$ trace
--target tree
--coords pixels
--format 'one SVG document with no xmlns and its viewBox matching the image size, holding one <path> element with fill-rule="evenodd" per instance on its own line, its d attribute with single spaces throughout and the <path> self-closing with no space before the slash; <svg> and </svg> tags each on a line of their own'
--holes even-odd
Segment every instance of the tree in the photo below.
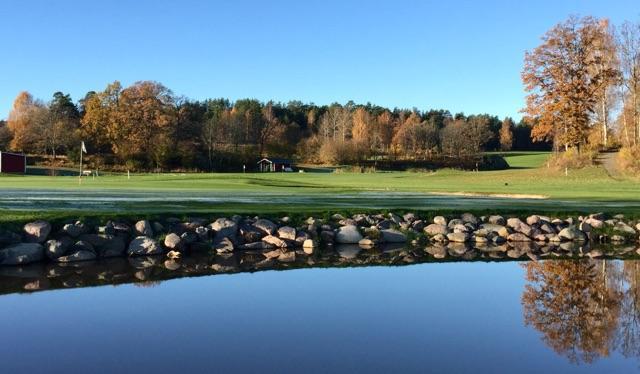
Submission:
<svg viewBox="0 0 640 374">
<path fill-rule="evenodd" d="M 10 145 L 11 150 L 29 152 L 37 152 L 44 149 L 41 134 L 43 129 L 46 125 L 48 118 L 47 108 L 40 102 L 36 100 L 28 92 L 23 91 L 14 99 L 13 107 L 9 115 L 7 123 L 8 128 L 11 132 L 12 138 Z"/>
<path fill-rule="evenodd" d="M 276 130 L 279 124 L 279 121 L 275 114 L 272 101 L 269 101 L 262 110 L 262 121 L 260 122 L 262 125 L 260 129 L 259 138 L 259 153 L 261 157 L 265 155 L 264 154 L 265 146 L 270 137 Z"/>
<path fill-rule="evenodd" d="M 544 140 L 553 139 L 556 145 L 562 145 L 566 149 L 580 146 L 585 143 L 591 115 L 595 112 L 598 94 L 617 75 L 617 71 L 609 65 L 597 70 L 605 54 L 602 50 L 606 31 L 602 26 L 602 22 L 590 17 L 580 18 L 571 17 L 565 22 L 557 25 L 545 34 L 542 45 L 525 54 L 525 63 L 522 74 L 522 80 L 528 93 L 525 113 L 536 120 L 532 135 L 535 140 Z"/>
<path fill-rule="evenodd" d="M 10 130 L 7 125 L 6 121 L 2 120 L 0 120 L 0 150 L 7 149 L 8 149 L 12 139 L 12 134 Z"/>
<path fill-rule="evenodd" d="M 76 106 L 71 99 L 70 95 L 57 92 L 53 94 L 53 99 L 49 104 L 49 119 L 43 129 L 41 134 L 45 148 L 49 150 L 55 163 L 57 153 L 66 149 L 73 144 L 77 142 L 77 133 L 80 123 L 80 114 Z"/>
<path fill-rule="evenodd" d="M 622 119 L 623 123 L 622 125 L 628 145 L 632 144 L 636 145 L 640 143 L 640 38 L 640 23 L 635 23 L 625 22 L 621 28 L 618 40 L 618 45 L 623 81 L 623 87 L 626 89 L 622 91 L 623 104 Z M 632 128 L 632 134 L 629 134 L 629 128 Z M 628 126 L 628 120 L 631 124 Z"/>
<path fill-rule="evenodd" d="M 597 76 L 602 76 L 603 81 L 601 86 L 596 90 L 597 108 L 595 112 L 595 119 L 600 125 L 602 136 L 602 145 L 607 148 L 609 144 L 609 119 L 615 96 L 615 90 L 619 81 L 620 75 L 620 66 L 617 54 L 614 31 L 608 20 L 601 20 L 599 26 L 601 30 L 600 37 L 596 39 L 594 49 L 595 55 L 592 75 Z"/>
<path fill-rule="evenodd" d="M 510 117 L 506 117 L 502 122 L 499 134 L 500 144 L 501 150 L 508 151 L 512 149 L 514 140 L 513 129 L 515 125 L 513 121 Z"/>
<path fill-rule="evenodd" d="M 155 147 L 164 147 L 164 144 L 154 142 L 153 140 L 162 137 L 169 139 L 173 138 L 175 127 L 175 107 L 173 95 L 171 91 L 159 83 L 148 81 L 137 82 L 123 90 L 120 95 L 117 109 L 118 127 L 108 127 L 108 133 L 113 145 L 114 153 L 124 161 L 155 162 L 157 167 L 164 166 L 157 163 L 158 159 L 152 155 L 157 154 Z"/>
<path fill-rule="evenodd" d="M 96 93 L 90 91 L 81 102 L 81 106 L 83 114 L 80 123 L 80 131 L 82 139 L 86 139 L 94 151 L 98 153 L 115 152 L 116 147 L 113 141 L 118 138 L 118 133 L 120 126 L 120 118 L 119 114 L 120 106 L 120 97 L 122 93 L 122 87 L 118 80 L 106 86 L 104 91 Z"/>
</svg>

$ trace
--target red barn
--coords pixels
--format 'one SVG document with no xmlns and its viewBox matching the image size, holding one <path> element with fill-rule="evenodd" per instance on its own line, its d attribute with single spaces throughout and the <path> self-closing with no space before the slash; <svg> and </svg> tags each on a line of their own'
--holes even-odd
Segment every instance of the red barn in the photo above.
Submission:
<svg viewBox="0 0 640 374">
<path fill-rule="evenodd" d="M 4 152 L 0 152 L 0 173 L 26 173 L 26 157 L 24 154 L 20 154 Z"/>
</svg>

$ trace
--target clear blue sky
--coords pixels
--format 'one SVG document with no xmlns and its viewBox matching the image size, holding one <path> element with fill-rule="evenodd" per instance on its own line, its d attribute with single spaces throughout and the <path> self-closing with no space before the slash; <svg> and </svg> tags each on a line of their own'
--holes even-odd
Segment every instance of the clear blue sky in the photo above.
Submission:
<svg viewBox="0 0 640 374">
<path fill-rule="evenodd" d="M 197 1 L 140 0 L 136 1 L 58 1 L 2 0 L 0 7 L 0 118 L 5 118 L 18 91 L 27 90 L 38 98 L 49 100 L 53 92 L 61 90 L 77 100 L 90 90 L 101 90 L 110 82 L 118 80 L 127 85 L 139 80 L 158 80 L 177 93 L 195 99 L 214 97 L 272 99 L 279 101 L 298 99 L 319 104 L 352 100 L 361 103 L 369 102 L 390 107 L 445 108 L 453 112 L 482 113 L 517 116 L 524 102 L 520 74 L 524 51 L 535 47 L 545 31 L 571 14 L 608 17 L 615 23 L 640 19 L 639 0 L 433 1 Z"/>
</svg>

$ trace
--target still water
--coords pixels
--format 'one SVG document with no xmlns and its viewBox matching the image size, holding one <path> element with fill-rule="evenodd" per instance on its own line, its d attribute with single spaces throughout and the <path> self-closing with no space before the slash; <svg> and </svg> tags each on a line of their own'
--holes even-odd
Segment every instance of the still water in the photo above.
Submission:
<svg viewBox="0 0 640 374">
<path fill-rule="evenodd" d="M 15 283 L 0 295 L 1 364 L 3 373 L 121 372 L 313 372 L 413 372 L 596 373 L 630 373 L 640 368 L 640 262 L 636 260 L 583 260 L 424 263 L 402 266 L 301 268 L 282 271 L 242 272 L 156 281 L 151 274 L 144 282 L 118 284 L 93 287 L 54 289 L 22 294 L 13 292 L 53 270 L 41 267 L 2 275 L 0 282 Z M 73 268 L 67 281 L 84 270 Z"/>
</svg>

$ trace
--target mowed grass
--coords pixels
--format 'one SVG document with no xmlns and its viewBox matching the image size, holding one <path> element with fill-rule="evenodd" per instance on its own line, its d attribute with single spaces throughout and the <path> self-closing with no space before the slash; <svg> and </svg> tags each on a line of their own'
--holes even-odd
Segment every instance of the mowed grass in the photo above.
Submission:
<svg viewBox="0 0 640 374">
<path fill-rule="evenodd" d="M 329 196 L 341 193 L 374 191 L 498 195 L 517 195 L 558 199 L 605 201 L 640 201 L 640 183 L 634 179 L 613 180 L 600 166 L 571 171 L 567 177 L 563 172 L 547 168 L 545 162 L 550 154 L 542 152 L 512 152 L 504 155 L 513 168 L 508 170 L 475 172 L 446 169 L 433 172 L 326 173 L 229 173 L 180 174 L 176 173 L 154 174 L 132 174 L 131 179 L 124 175 L 112 175 L 95 178 L 84 178 L 79 186 L 77 177 L 17 176 L 0 176 L 0 189 L 56 189 L 76 191 L 106 190 L 151 191 L 184 191 L 213 192 L 276 193 L 296 195 L 313 194 L 325 194 Z"/>
</svg>

